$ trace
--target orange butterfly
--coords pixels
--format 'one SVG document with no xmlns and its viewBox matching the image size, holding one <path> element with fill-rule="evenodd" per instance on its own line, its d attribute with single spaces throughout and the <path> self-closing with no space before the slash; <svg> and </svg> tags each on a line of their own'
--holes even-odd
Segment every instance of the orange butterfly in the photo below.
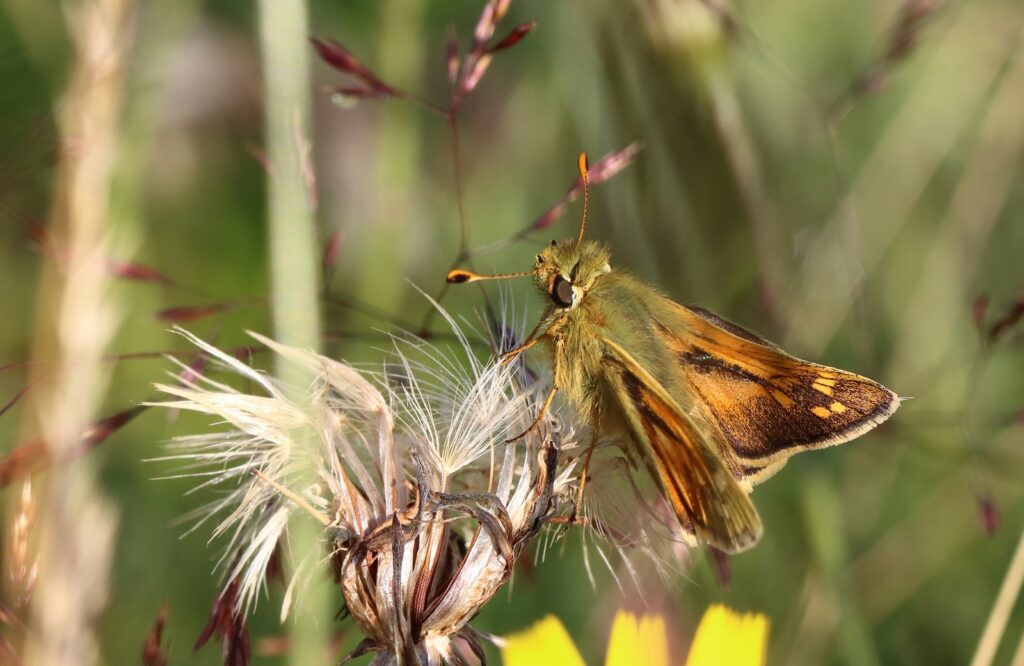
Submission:
<svg viewBox="0 0 1024 666">
<path fill-rule="evenodd" d="M 583 221 L 578 238 L 554 242 L 537 255 L 534 269 L 520 273 L 484 276 L 462 270 L 451 270 L 446 279 L 454 283 L 529 275 L 549 302 L 537 326 L 523 344 L 505 355 L 506 361 L 544 341 L 553 367 L 553 385 L 528 432 L 540 422 L 556 393 L 561 390 L 597 433 L 625 432 L 635 444 L 682 525 L 691 534 L 726 552 L 737 552 L 754 545 L 763 530 L 760 519 L 748 496 L 752 486 L 776 473 L 795 452 L 848 442 L 886 420 L 899 407 L 899 398 L 887 388 L 863 376 L 797 359 L 761 338 L 705 310 L 679 305 L 635 278 L 610 266 L 610 251 L 603 243 L 582 240 L 586 225 L 587 179 L 586 156 L 581 154 L 579 164 L 585 192 Z M 578 496 L 582 499 L 593 441 L 585 456 Z"/>
</svg>

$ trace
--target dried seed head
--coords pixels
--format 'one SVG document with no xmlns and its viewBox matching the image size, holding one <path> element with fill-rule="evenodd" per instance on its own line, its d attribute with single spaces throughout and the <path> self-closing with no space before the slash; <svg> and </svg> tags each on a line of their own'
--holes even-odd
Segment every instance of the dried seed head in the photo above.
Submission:
<svg viewBox="0 0 1024 666">
<path fill-rule="evenodd" d="M 213 535 L 226 537 L 225 568 L 228 582 L 205 638 L 215 632 L 232 645 L 242 645 L 238 630 L 266 583 L 268 570 L 292 514 L 299 510 L 325 525 L 321 535 L 348 611 L 368 637 L 363 649 L 378 651 L 377 664 L 418 657 L 429 660 L 452 658 L 455 635 L 476 642 L 467 623 L 509 578 L 517 557 L 555 512 L 557 497 L 568 489 L 571 478 L 559 461 L 567 426 L 552 423 L 512 446 L 502 442 L 530 424 L 537 408 L 537 391 L 520 387 L 517 368 L 476 359 L 466 338 L 454 327 L 462 346 L 455 355 L 417 340 L 395 341 L 394 352 L 379 372 L 360 371 L 344 363 L 254 336 L 273 352 L 308 367 L 314 376 L 305 408 L 290 402 L 278 382 L 190 334 L 182 332 L 210 358 L 210 366 L 228 369 L 255 383 L 264 395 L 243 393 L 194 370 L 176 375 L 180 383 L 157 386 L 173 398 L 162 406 L 208 414 L 231 427 L 219 432 L 188 436 L 172 441 L 170 459 L 186 467 L 177 476 L 195 475 L 203 486 L 228 486 L 228 495 L 196 512 L 197 526 L 216 519 Z M 296 487 L 292 477 L 292 438 L 297 429 L 312 430 L 319 443 L 319 482 L 315 488 Z"/>
</svg>

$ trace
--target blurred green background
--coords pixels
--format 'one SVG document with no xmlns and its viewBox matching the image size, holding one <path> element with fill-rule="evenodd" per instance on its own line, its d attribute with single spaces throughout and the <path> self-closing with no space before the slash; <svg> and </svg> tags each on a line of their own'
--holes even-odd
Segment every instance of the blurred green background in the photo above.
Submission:
<svg viewBox="0 0 1024 666">
<path fill-rule="evenodd" d="M 799 457 L 753 495 L 767 528 L 757 548 L 731 559 L 732 584 L 720 586 L 706 551 L 692 552 L 686 576 L 644 594 L 652 609 L 667 614 L 679 655 L 711 600 L 770 616 L 769 664 L 966 663 L 974 652 L 1023 524 L 1024 370 L 1021 327 L 984 346 L 971 312 L 976 296 L 988 298 L 987 326 L 1004 314 L 1024 290 L 1024 46 L 1020 0 L 949 1 L 920 24 L 900 24 L 910 10 L 935 5 L 880 0 L 706 4 L 693 0 L 516 2 L 497 35 L 530 18 L 539 23 L 520 45 L 499 54 L 460 115 L 465 203 L 470 247 L 507 239 L 558 200 L 575 176 L 575 154 L 586 150 L 593 160 L 637 140 L 645 146 L 626 171 L 593 190 L 589 236 L 612 244 L 615 261 L 682 302 L 700 304 L 775 340 L 796 355 L 866 374 L 913 398 L 885 426 L 849 446 Z M 261 78 L 254 4 L 235 0 L 155 0 L 137 2 L 120 150 L 132 166 L 117 205 L 137 218 L 134 259 L 202 293 L 122 281 L 117 289 L 125 315 L 112 352 L 151 352 L 185 348 L 156 314 L 163 308 L 229 300 L 244 305 L 188 326 L 224 346 L 246 344 L 245 328 L 269 332 L 265 175 L 258 159 L 262 138 Z M 313 153 L 318 177 L 321 236 L 339 232 L 343 243 L 328 293 L 393 315 L 385 321 L 344 306 L 324 304 L 329 354 L 356 362 L 374 359 L 372 330 L 417 325 L 429 306 L 411 284 L 436 294 L 460 243 L 449 131 L 442 119 L 409 102 L 370 100 L 342 109 L 328 91 L 352 81 L 315 62 Z M 216 646 L 190 654 L 216 593 L 215 554 L 202 532 L 183 538 L 175 519 L 201 503 L 186 481 L 153 481 L 172 469 L 143 459 L 158 456 L 167 437 L 203 428 L 201 420 L 146 413 L 93 452 L 107 493 L 121 510 L 110 602 L 101 622 L 104 663 L 135 663 L 154 615 L 167 602 L 172 663 L 219 664 Z M 60 2 L 2 0 L 0 18 L 0 366 L 30 358 L 40 258 L 26 229 L 48 218 L 54 165 L 63 150 L 53 121 L 73 55 Z M 449 96 L 445 70 L 446 30 L 454 25 L 465 49 L 483 3 L 314 1 L 310 3 L 312 34 L 342 42 L 385 81 L 443 104 Z M 575 539 L 501 592 L 473 624 L 498 634 L 520 629 L 549 612 L 560 617 L 589 660 L 600 661 L 611 616 L 620 605 L 639 608 L 639 594 L 599 571 L 595 590 L 587 581 Z M 104 414 L 146 399 L 171 366 L 159 358 L 117 362 Z M 539 245 L 577 231 L 578 205 L 551 228 L 473 262 L 480 271 L 528 269 Z M 279 635 L 277 591 L 252 621 L 253 639 Z M 7 451 L 27 436 L 20 424 L 24 402 L 0 418 L 0 446 Z M 1011 614 L 995 663 L 1010 663 L 1024 629 L 1024 611 Z M 468 316 L 482 303 L 478 289 L 449 293 L 445 304 Z M 18 368 L 0 373 L 0 403 L 17 394 L 27 377 Z M 525 284 L 514 284 L 515 304 L 539 313 L 540 303 Z M 983 502 L 993 502 L 1002 520 L 991 536 L 982 527 Z"/>
</svg>

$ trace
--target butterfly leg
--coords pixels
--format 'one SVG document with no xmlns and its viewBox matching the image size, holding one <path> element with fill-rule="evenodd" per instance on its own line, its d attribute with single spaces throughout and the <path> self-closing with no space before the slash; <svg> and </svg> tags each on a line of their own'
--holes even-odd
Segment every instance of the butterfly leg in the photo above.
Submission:
<svg viewBox="0 0 1024 666">
<path fill-rule="evenodd" d="M 527 337 L 524 343 L 513 349 L 503 353 L 499 357 L 499 362 L 506 365 L 515 360 L 518 356 L 538 343 L 545 335 L 537 335 L 545 321 L 545 317 L 541 319 Z"/>
<path fill-rule="evenodd" d="M 557 383 L 551 387 L 535 419 L 527 429 L 518 435 L 505 441 L 506 444 L 513 443 L 524 437 L 537 427 L 538 427 L 550 406 L 555 394 L 558 389 Z"/>
<path fill-rule="evenodd" d="M 511 350 L 504 353 L 499 356 L 499 362 L 504 365 L 507 365 L 515 360 L 518 356 L 538 343 L 544 336 L 537 336 L 529 339 L 521 345 Z"/>
<path fill-rule="evenodd" d="M 594 426 L 591 430 L 591 437 L 590 442 L 584 454 L 579 479 L 579 486 L 576 501 L 572 511 L 568 519 L 568 523 L 572 524 L 577 522 L 577 517 L 582 507 L 583 503 L 585 488 L 589 474 L 589 467 L 593 452 L 596 446 L 598 438 L 598 429 Z"/>
<path fill-rule="evenodd" d="M 555 393 L 559 390 L 558 379 L 561 376 L 559 364 L 559 359 L 561 358 L 562 338 L 558 336 L 554 336 L 555 349 L 554 378 L 552 385 L 535 419 L 526 430 L 517 436 L 506 440 L 506 444 L 512 443 L 524 437 L 533 430 L 538 427 L 549 408 L 553 400 Z M 545 334 L 536 338 L 537 341 L 553 331 L 549 328 Z"/>
</svg>

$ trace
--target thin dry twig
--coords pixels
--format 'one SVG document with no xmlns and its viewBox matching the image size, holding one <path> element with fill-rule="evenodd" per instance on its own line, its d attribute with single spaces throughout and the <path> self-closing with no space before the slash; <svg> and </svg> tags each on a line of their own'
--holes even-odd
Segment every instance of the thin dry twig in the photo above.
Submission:
<svg viewBox="0 0 1024 666">
<path fill-rule="evenodd" d="M 1023 532 L 1005 575 L 995 602 L 986 622 L 971 662 L 971 666 L 988 666 L 992 663 L 1024 580 L 1024 534 Z"/>
</svg>

